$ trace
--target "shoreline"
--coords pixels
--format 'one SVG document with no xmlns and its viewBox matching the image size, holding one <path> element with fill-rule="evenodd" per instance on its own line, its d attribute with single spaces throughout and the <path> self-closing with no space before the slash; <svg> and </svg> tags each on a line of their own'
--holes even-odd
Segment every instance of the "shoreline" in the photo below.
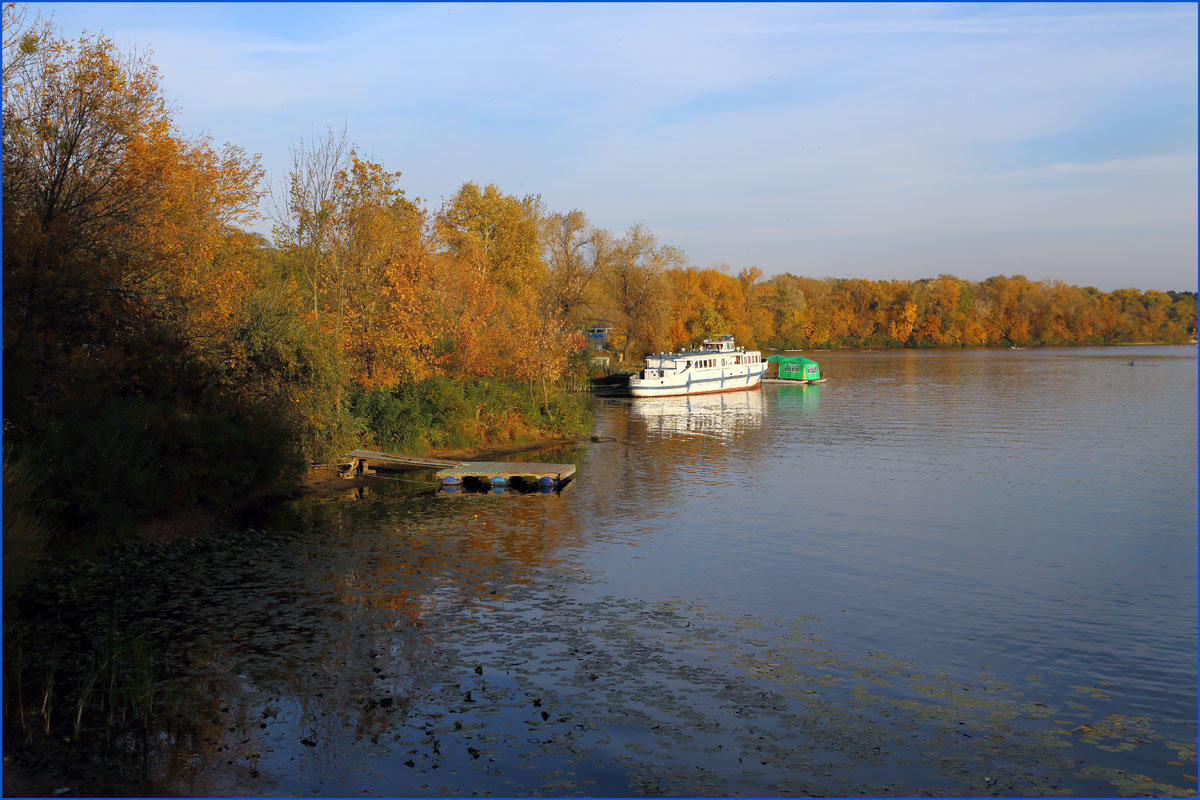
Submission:
<svg viewBox="0 0 1200 800">
<path fill-rule="evenodd" d="M 432 451 L 423 455 L 435 459 L 466 461 L 486 461 L 497 460 L 503 456 L 564 446 L 579 442 L 580 438 L 564 439 L 540 439 L 525 443 L 500 446 L 479 447 Z M 372 480 L 371 476 L 359 476 L 351 478 L 338 477 L 338 467 L 331 464 L 311 465 L 291 495 L 278 496 L 275 500 L 284 501 L 310 495 L 368 486 Z M 430 468 L 381 463 L 371 465 L 371 469 L 380 472 L 408 472 Z"/>
<path fill-rule="evenodd" d="M 877 351 L 939 351 L 988 350 L 1005 351 L 1013 349 L 1012 345 L 991 344 L 987 345 L 957 345 L 913 346 L 873 345 L 846 345 L 834 347 L 787 348 L 759 347 L 758 350 L 781 353 L 828 352 L 847 353 Z M 1019 350 L 1068 349 L 1112 347 L 1144 347 L 1149 346 L 1172 347 L 1193 347 L 1198 345 L 1195 339 L 1185 342 L 1157 342 L 1153 341 L 1110 343 L 1095 343 L 1031 344 L 1014 346 Z"/>
<path fill-rule="evenodd" d="M 90 751 L 81 751 L 35 734 L 30 742 L 6 720 L 4 726 L 11 747 L 6 747 L 3 769 L 4 797 L 101 796 L 166 796 L 155 787 L 127 781 L 107 770 Z M 339 478 L 337 464 L 312 465 L 293 485 L 248 496 L 224 506 L 195 506 L 149 520 L 137 528 L 133 540 L 163 544 L 179 540 L 206 538 L 242 528 L 261 511 L 275 505 L 309 496 L 329 494 L 370 485 L 373 476 L 359 476 L 349 479 Z M 503 456 L 587 442 L 586 436 L 573 438 L 538 439 L 518 444 L 483 446 L 431 452 L 428 457 L 452 460 L 498 460 Z M 393 465 L 381 465 L 380 473 L 408 472 L 429 468 Z"/>
<path fill-rule="evenodd" d="M 292 485 L 248 496 L 226 506 L 196 506 L 149 520 L 137 529 L 135 537 L 143 541 L 164 542 L 212 535 L 221 531 L 243 527 L 243 521 L 269 506 L 309 496 L 326 494 L 369 486 L 375 478 L 371 476 L 339 477 L 337 462 L 330 464 L 314 464 Z M 465 461 L 498 460 L 503 456 L 565 446 L 587 440 L 580 438 L 539 439 L 517 444 L 497 445 L 433 451 L 424 455 L 432 458 Z M 409 472 L 429 467 L 409 467 L 392 464 L 378 464 L 371 467 L 381 473 Z"/>
</svg>

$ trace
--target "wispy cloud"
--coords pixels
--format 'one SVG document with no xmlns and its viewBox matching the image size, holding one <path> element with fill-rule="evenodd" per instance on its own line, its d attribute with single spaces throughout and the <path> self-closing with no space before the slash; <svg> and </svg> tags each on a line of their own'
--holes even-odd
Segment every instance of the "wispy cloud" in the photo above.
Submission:
<svg viewBox="0 0 1200 800">
<path fill-rule="evenodd" d="M 1147 5 L 1145 9 L 1117 12 L 1083 12 L 1074 14 L 986 15 L 952 17 L 897 15 L 900 10 L 893 4 L 834 4 L 844 16 L 839 18 L 817 17 L 800 22 L 771 23 L 752 25 L 713 26 L 699 29 L 710 33 L 770 37 L 816 34 L 888 35 L 923 34 L 989 36 L 1060 35 L 1065 32 L 1128 32 L 1128 25 L 1185 23 L 1195 19 L 1195 12 L 1180 4 Z M 944 5 L 913 5 L 911 9 L 944 13 L 948 7 Z"/>
<path fill-rule="evenodd" d="M 1158 288 L 1195 288 L 1197 8 L 1187 4 L 694 4 L 230 4 L 51 5 L 64 25 L 102 29 L 134 45 L 150 44 L 185 126 L 261 151 L 268 170 L 283 170 L 288 144 L 302 134 L 344 121 L 362 148 L 405 174 L 411 193 L 438 201 L 465 180 L 496 181 L 505 191 L 540 193 L 552 208 L 579 207 L 607 228 L 643 222 L 701 263 L 757 264 L 768 271 L 803 271 L 820 262 L 822 274 L 919 275 L 950 271 L 972 278 L 1044 265 L 1048 276 L 1093 284 L 1128 285 L 1129 271 Z"/>
</svg>

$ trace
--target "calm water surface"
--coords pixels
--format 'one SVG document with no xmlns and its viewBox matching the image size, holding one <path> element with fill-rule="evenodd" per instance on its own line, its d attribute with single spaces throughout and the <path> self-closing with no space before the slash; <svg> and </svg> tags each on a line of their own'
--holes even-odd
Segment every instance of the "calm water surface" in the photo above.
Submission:
<svg viewBox="0 0 1200 800">
<path fill-rule="evenodd" d="M 161 736 L 162 747 L 146 767 L 162 787 L 187 794 L 372 795 L 864 795 L 1194 795 L 1197 715 L 1197 361 L 1194 347 L 1006 351 L 816 353 L 829 383 L 694 398 L 596 401 L 596 443 L 527 457 L 578 462 L 577 479 L 557 494 L 415 492 L 432 474 L 410 473 L 359 492 L 297 503 L 263 524 L 272 535 L 178 557 L 173 582 L 145 575 L 121 589 L 124 602 L 175 642 L 176 693 L 196 724 Z"/>
</svg>

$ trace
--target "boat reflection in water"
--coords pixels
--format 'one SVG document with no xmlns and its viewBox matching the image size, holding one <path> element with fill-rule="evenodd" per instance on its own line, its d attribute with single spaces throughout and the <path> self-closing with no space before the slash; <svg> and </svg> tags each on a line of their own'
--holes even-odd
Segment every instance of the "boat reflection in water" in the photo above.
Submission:
<svg viewBox="0 0 1200 800">
<path fill-rule="evenodd" d="M 730 440 L 747 431 L 761 428 L 764 420 L 764 404 L 761 390 L 752 389 L 746 391 L 716 394 L 655 398 L 635 398 L 630 403 L 630 418 L 644 422 L 649 434 L 671 437 L 678 436 L 698 436 Z"/>
<path fill-rule="evenodd" d="M 797 385 L 778 385 L 778 408 L 780 412 L 786 413 L 790 416 L 811 416 L 816 414 L 819 408 L 820 386 L 801 384 Z"/>
</svg>

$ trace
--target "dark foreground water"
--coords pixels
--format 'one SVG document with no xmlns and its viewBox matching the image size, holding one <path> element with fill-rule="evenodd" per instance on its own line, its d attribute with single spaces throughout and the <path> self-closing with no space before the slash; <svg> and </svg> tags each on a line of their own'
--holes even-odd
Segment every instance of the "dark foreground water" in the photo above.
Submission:
<svg viewBox="0 0 1200 800">
<path fill-rule="evenodd" d="M 178 547 L 91 598 L 170 647 L 171 681 L 161 689 L 177 716 L 147 739 L 129 738 L 127 771 L 148 776 L 159 789 L 185 794 L 358 795 L 1195 795 L 1197 686 L 1197 361 L 1194 347 L 947 352 L 813 353 L 830 382 L 695 398 L 596 401 L 598 443 L 527 457 L 578 462 L 577 479 L 556 494 L 415 492 L 429 472 L 376 481 L 369 491 L 298 502 L 262 524 L 263 534 L 232 537 L 223 546 Z"/>
</svg>

